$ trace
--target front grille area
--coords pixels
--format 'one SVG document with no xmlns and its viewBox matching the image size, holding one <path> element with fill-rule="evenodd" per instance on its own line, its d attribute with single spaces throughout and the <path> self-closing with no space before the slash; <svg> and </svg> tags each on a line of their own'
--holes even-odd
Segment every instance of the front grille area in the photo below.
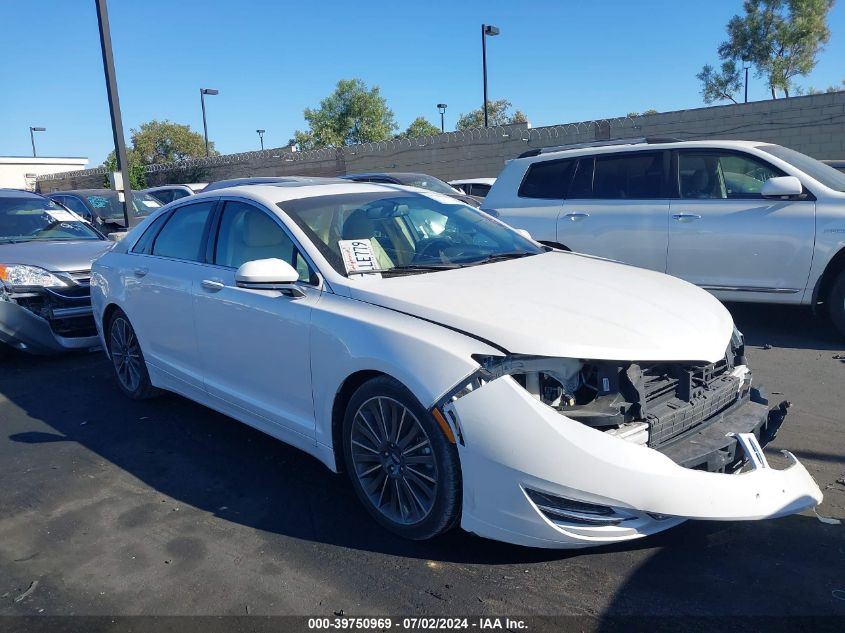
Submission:
<svg viewBox="0 0 845 633">
<path fill-rule="evenodd" d="M 671 364 L 643 365 L 639 388 L 643 417 L 650 427 L 649 446 L 660 446 L 707 421 L 735 402 L 739 396 L 739 378 L 730 374 L 732 368 L 726 358 L 716 363 L 704 366 L 687 366 Z"/>
<path fill-rule="evenodd" d="M 15 301 L 21 306 L 46 320 L 54 334 L 63 337 L 89 337 L 97 334 L 95 325 L 91 311 L 90 292 L 88 285 L 79 285 L 66 288 L 47 288 L 25 293 L 14 297 Z"/>
<path fill-rule="evenodd" d="M 91 271 L 89 270 L 84 270 L 80 271 L 68 271 L 68 275 L 78 284 L 85 286 L 90 285 Z"/>
</svg>

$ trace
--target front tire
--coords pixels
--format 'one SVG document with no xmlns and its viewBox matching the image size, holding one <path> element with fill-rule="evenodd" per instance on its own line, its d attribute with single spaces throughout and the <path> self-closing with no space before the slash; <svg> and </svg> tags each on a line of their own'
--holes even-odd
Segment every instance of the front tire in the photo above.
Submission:
<svg viewBox="0 0 845 633">
<path fill-rule="evenodd" d="M 831 320 L 841 335 L 845 337 L 845 271 L 839 273 L 832 286 L 828 298 L 828 309 Z"/>
<path fill-rule="evenodd" d="M 134 400 L 145 400 L 158 394 L 157 390 L 152 386 L 144 358 L 137 337 L 126 314 L 118 309 L 109 321 L 107 332 L 107 342 L 118 385 L 122 392 L 128 397 Z"/>
<path fill-rule="evenodd" d="M 343 448 L 346 471 L 359 498 L 372 517 L 385 528 L 403 537 L 415 540 L 425 540 L 445 532 L 457 522 L 460 513 L 462 485 L 457 448 L 449 442 L 433 417 L 405 387 L 391 378 L 384 376 L 370 380 L 357 390 L 347 406 L 343 427 Z"/>
</svg>

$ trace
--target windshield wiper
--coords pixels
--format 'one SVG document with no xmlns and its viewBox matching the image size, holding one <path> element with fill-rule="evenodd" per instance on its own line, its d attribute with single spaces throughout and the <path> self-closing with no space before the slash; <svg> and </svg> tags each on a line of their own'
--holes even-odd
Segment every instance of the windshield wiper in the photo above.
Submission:
<svg viewBox="0 0 845 633">
<path fill-rule="evenodd" d="M 456 269 L 462 266 L 458 264 L 448 264 L 443 263 L 439 264 L 414 264 L 400 265 L 385 269 L 373 269 L 347 272 L 347 276 L 359 274 L 373 274 L 378 273 L 384 275 L 389 275 L 394 274 L 398 275 Z"/>
<path fill-rule="evenodd" d="M 521 258 L 538 254 L 533 252 L 525 251 L 513 252 L 497 253 L 486 256 L 480 259 L 463 262 L 460 263 L 461 266 L 472 266 L 476 265 Z"/>
<path fill-rule="evenodd" d="M 0 238 L 0 244 L 11 244 L 22 243 L 32 241 L 31 239 L 11 238 Z"/>
</svg>

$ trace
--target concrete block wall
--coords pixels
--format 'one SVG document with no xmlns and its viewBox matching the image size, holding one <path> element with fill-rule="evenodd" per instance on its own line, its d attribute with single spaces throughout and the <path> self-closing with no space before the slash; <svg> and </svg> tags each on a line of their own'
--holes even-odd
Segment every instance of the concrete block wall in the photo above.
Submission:
<svg viewBox="0 0 845 633">
<path fill-rule="evenodd" d="M 153 165 L 146 168 L 149 186 L 180 182 L 210 181 L 249 176 L 281 176 L 288 175 L 331 176 L 370 171 L 416 171 L 430 174 L 446 180 L 465 177 L 496 176 L 506 161 L 528 149 L 592 141 L 598 139 L 649 136 L 673 136 L 686 139 L 718 138 L 756 140 L 784 145 L 821 159 L 845 159 L 845 91 L 830 93 L 733 105 L 717 106 L 645 115 L 532 128 L 524 124 L 446 133 L 414 139 L 400 139 L 306 152 L 292 152 L 284 148 L 198 159 L 175 165 Z M 38 190 L 44 192 L 66 189 L 102 187 L 104 169 L 39 176 L 37 183 Z"/>
</svg>

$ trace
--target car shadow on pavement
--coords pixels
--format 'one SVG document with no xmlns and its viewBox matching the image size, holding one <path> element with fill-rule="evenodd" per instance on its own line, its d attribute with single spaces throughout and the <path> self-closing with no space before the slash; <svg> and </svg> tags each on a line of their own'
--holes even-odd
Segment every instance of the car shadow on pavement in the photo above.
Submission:
<svg viewBox="0 0 845 633">
<path fill-rule="evenodd" d="M 102 354 L 81 354 L 55 358 L 35 358 L 17 354 L 4 362 L 0 372 L 0 394 L 20 410 L 21 426 L 0 440 L 29 445 L 75 442 L 147 485 L 155 495 L 168 497 L 232 523 L 295 539 L 424 560 L 458 563 L 501 564 L 540 563 L 577 559 L 584 551 L 541 550 L 511 546 L 479 538 L 457 530 L 428 542 L 413 542 L 398 538 L 378 526 L 360 505 L 345 477 L 333 474 L 312 457 L 218 413 L 171 393 L 145 402 L 128 401 L 118 390 L 109 363 Z M 592 551 L 598 556 L 652 549 L 655 573 L 678 566 L 717 575 L 745 552 L 761 552 L 760 543 L 768 539 L 791 560 L 792 540 L 806 538 L 827 547 L 842 547 L 842 538 L 824 537 L 829 527 L 807 517 L 792 517 L 760 524 L 690 523 L 650 538 Z M 750 333 L 748 343 L 834 349 L 838 341 L 831 327 L 812 318 L 809 312 L 778 307 L 734 304 L 730 306 L 740 326 Z M 775 559 L 755 562 L 767 573 L 783 573 Z M 697 548 L 690 543 L 718 543 L 722 538 L 731 551 L 718 547 Z M 49 426 L 54 432 L 46 432 L 39 423 Z M 67 495 L 75 493 L 69 483 Z"/>
<path fill-rule="evenodd" d="M 746 344 L 755 347 L 763 347 L 768 346 L 785 348 L 831 350 L 845 350 L 845 338 L 838 333 L 828 318 L 823 314 L 813 315 L 808 307 L 746 303 L 727 303 L 726 306 L 731 313 L 738 328 L 745 336 Z"/>
<path fill-rule="evenodd" d="M 114 381 L 110 364 L 100 355 L 79 355 L 54 358 L 16 356 L 4 364 L 0 393 L 18 409 L 21 421 L 30 428 L 48 425 L 53 431 L 29 430 L 7 433 L 0 440 L 13 443 L 3 451 L 20 453 L 13 445 L 76 443 L 148 486 L 151 497 L 167 497 L 227 521 L 273 534 L 349 548 L 442 562 L 505 564 L 558 560 L 579 554 L 574 551 L 546 550 L 509 546 L 456 530 L 428 542 L 415 542 L 396 537 L 376 524 L 361 506 L 345 476 L 331 473 L 322 463 L 300 451 L 221 414 L 172 393 L 138 403 L 122 396 Z M 76 493 L 70 482 L 63 494 L 71 498 Z M 52 393 L 45 399 L 42 385 L 51 384 Z"/>
</svg>

